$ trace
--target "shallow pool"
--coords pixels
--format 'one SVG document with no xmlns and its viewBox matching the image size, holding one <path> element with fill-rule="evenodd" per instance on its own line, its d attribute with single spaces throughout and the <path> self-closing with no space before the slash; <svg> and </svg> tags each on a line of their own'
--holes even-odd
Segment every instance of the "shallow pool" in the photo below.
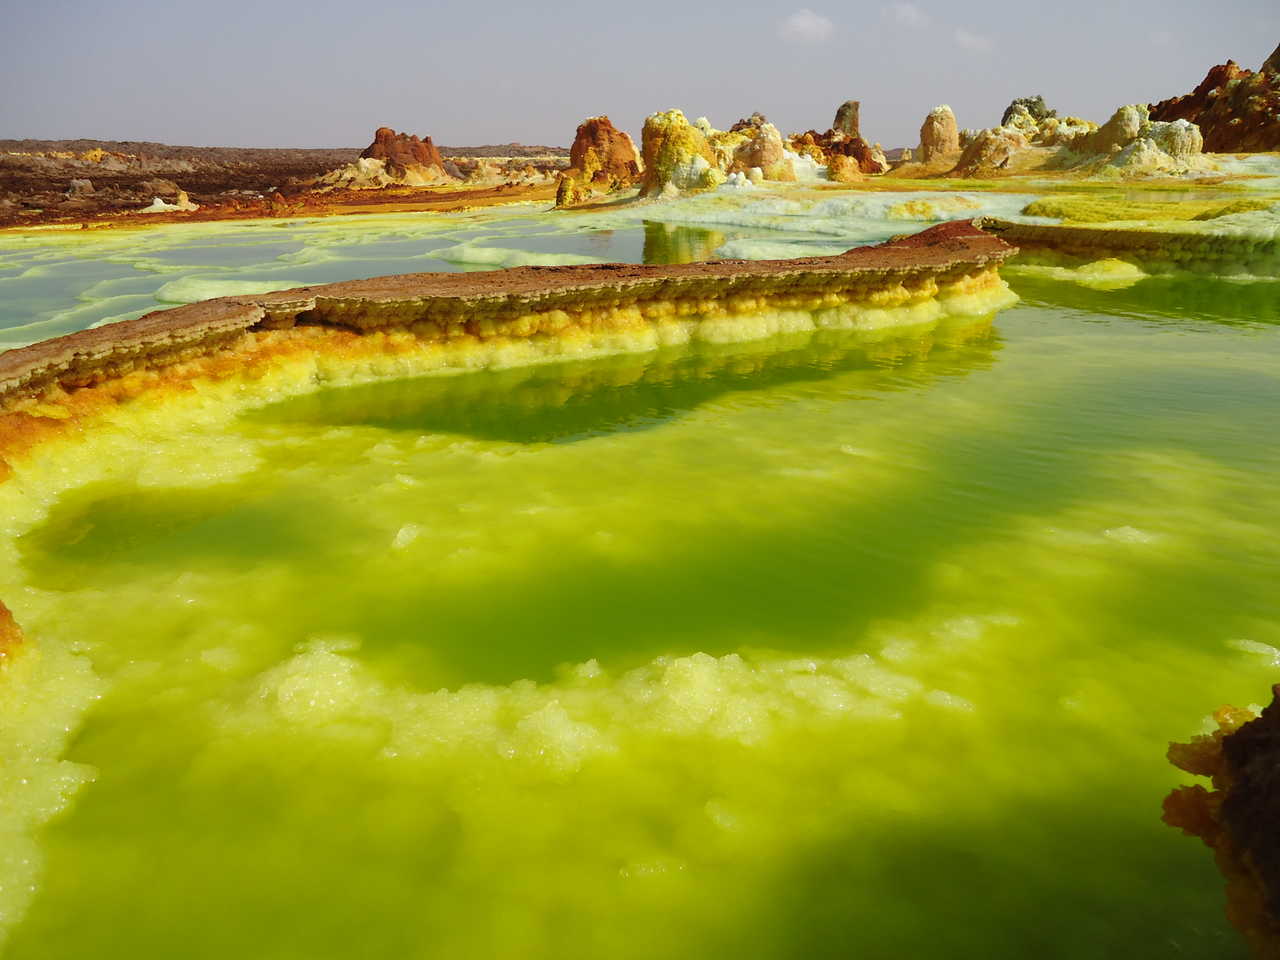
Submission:
<svg viewBox="0 0 1280 960">
<path fill-rule="evenodd" d="M 0 594 L 66 681 L 67 782 L 82 783 L 66 811 L 34 835 L 32 895 L 10 900 L 8 957 L 985 957 L 1239 957 L 1210 855 L 1159 822 L 1160 799 L 1180 778 L 1163 757 L 1166 742 L 1196 732 L 1214 706 L 1261 700 L 1280 662 L 1280 381 L 1280 317 L 1273 284 L 1151 277 L 1111 291 L 1011 270 L 1022 303 L 993 317 L 876 331 L 826 330 L 532 367 L 337 388 L 189 426 L 168 442 L 147 438 L 109 470 L 68 462 L 60 496 L 18 490 L 0 532 Z M 657 227 L 632 226 L 644 254 Z"/>
</svg>

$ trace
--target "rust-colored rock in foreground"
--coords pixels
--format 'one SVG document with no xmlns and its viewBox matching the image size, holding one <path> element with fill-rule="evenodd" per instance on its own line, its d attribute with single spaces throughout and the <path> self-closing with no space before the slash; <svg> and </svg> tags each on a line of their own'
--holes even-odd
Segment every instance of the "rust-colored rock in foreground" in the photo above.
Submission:
<svg viewBox="0 0 1280 960">
<path fill-rule="evenodd" d="M 848 302 L 892 306 L 933 298 L 943 289 L 958 292 L 999 284 L 994 268 L 1015 249 L 967 220 L 940 225 L 908 238 L 831 257 L 768 261 L 729 260 L 658 266 L 623 264 L 522 268 L 485 272 L 403 275 L 206 301 L 68 335 L 0 354 L 0 463 L 48 434 L 68 428 L 68 412 L 47 410 L 91 386 L 119 392 L 145 372 L 216 361 L 224 371 L 269 340 L 273 350 L 314 348 L 326 330 L 352 350 L 350 339 L 396 334 L 414 342 L 515 339 L 559 335 L 578 330 L 598 332 L 664 317 L 791 307 L 817 307 Z"/>
<path fill-rule="evenodd" d="M 1170 743 L 1169 761 L 1186 772 L 1211 778 L 1212 791 L 1199 785 L 1178 787 L 1164 800 L 1164 821 L 1202 839 L 1214 852 L 1216 862 L 1226 881 L 1227 917 L 1247 941 L 1254 957 L 1260 960 L 1280 959 L 1280 734 L 1280 685 L 1274 686 L 1272 703 L 1258 716 L 1249 711 L 1224 706 L 1214 715 L 1219 729 L 1210 735 L 1198 736 L 1188 743 Z"/>
</svg>

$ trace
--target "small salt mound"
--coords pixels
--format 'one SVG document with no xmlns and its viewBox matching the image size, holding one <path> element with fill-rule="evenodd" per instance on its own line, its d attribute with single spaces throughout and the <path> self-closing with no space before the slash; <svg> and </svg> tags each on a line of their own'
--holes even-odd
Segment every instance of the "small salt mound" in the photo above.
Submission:
<svg viewBox="0 0 1280 960">
<path fill-rule="evenodd" d="M 486 265 L 497 267 L 571 265 L 598 263 L 598 259 L 581 255 L 521 250 L 508 248 L 488 247 L 468 242 L 432 251 L 431 256 L 450 263 Z"/>
<path fill-rule="evenodd" d="M 196 275 L 173 280 L 160 287 L 153 296 L 161 303 L 184 304 L 225 296 L 249 295 L 298 287 L 305 284 L 293 279 L 253 280 L 232 280 Z"/>
<path fill-rule="evenodd" d="M 168 203 L 159 197 L 154 197 L 152 202 L 149 206 L 139 209 L 139 213 L 188 212 L 199 210 L 199 205 L 191 201 L 185 191 L 180 191 L 175 203 Z"/>
</svg>

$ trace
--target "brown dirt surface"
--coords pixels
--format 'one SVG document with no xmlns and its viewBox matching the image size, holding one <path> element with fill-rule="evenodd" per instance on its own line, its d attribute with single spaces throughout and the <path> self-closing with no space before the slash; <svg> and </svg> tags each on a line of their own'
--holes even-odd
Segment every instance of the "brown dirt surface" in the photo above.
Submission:
<svg viewBox="0 0 1280 960">
<path fill-rule="evenodd" d="M 445 196 L 437 190 L 335 191 L 315 199 L 309 185 L 318 177 L 359 158 L 359 148 L 292 149 L 171 146 L 146 142 L 75 140 L 0 140 L 0 228 L 58 225 L 70 227 L 316 215 L 377 210 L 459 209 L 468 205 L 508 201 L 490 192 L 502 188 L 490 185 L 467 196 Z M 567 152 L 562 148 L 507 146 L 440 148 L 441 156 L 540 157 L 549 174 Z M 172 203 L 180 188 L 202 209 L 187 213 L 134 215 L 157 196 Z M 508 188 L 524 199 L 552 199 L 555 190 L 514 184 Z M 72 180 L 89 180 L 93 189 L 72 194 Z"/>
</svg>

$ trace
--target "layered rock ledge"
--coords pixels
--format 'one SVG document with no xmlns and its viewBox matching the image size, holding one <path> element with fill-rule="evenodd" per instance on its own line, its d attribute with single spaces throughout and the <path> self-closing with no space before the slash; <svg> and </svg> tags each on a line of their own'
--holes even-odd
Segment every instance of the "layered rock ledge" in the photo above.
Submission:
<svg viewBox="0 0 1280 960">
<path fill-rule="evenodd" d="M 1025 224 L 994 218 L 982 218 L 980 227 L 1019 247 L 1020 262 L 1081 263 L 1107 258 L 1123 260 L 1148 269 L 1223 275 L 1275 276 L 1280 273 L 1280 235 L 1270 214 L 1264 220 L 1260 214 L 1249 220 L 1242 218 L 1223 218 L 1215 221 L 1115 222 L 1104 225 L 1082 224 Z"/>
<path fill-rule="evenodd" d="M 574 314 L 671 304 L 678 314 L 853 301 L 894 305 L 937 294 L 939 289 L 990 271 L 1015 250 L 1008 244 L 964 221 L 940 225 L 911 237 L 830 257 L 767 261 L 726 260 L 677 265 L 653 266 L 611 263 L 581 266 L 525 267 L 488 272 L 410 274 L 206 301 L 60 337 L 0 354 L 0 406 L 9 409 L 48 390 L 75 390 L 138 370 L 175 363 L 231 347 L 242 335 L 255 331 L 320 326 L 361 333 L 407 330 L 424 339 L 526 337 L 554 332 Z"/>
</svg>

